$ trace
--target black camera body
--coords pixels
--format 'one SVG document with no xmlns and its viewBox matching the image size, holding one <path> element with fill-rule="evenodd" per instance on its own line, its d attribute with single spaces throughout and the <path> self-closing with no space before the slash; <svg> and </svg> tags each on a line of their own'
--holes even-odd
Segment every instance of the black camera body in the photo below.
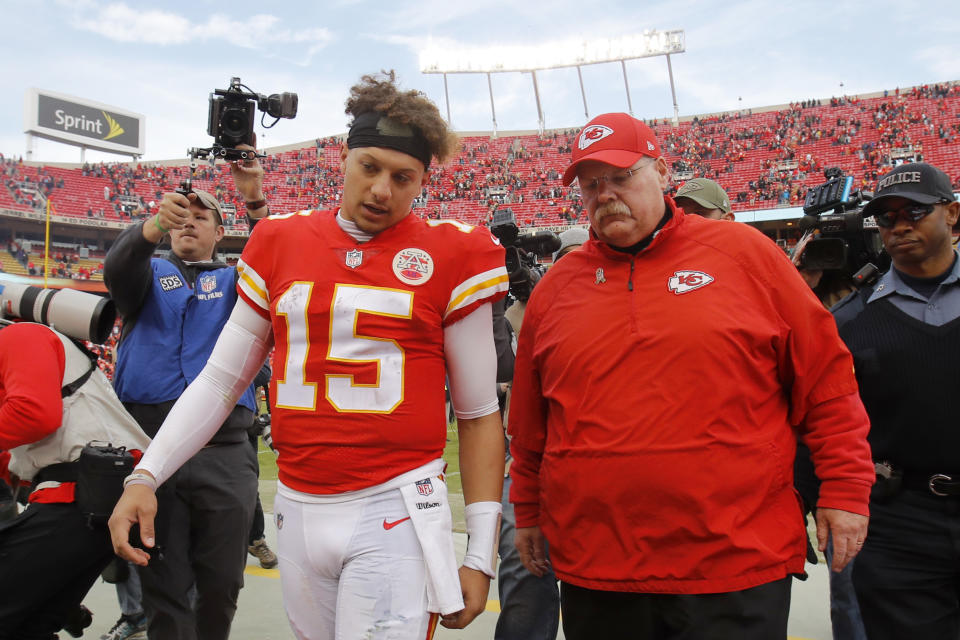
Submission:
<svg viewBox="0 0 960 640">
<path fill-rule="evenodd" d="M 561 240 L 553 231 L 542 229 L 526 234 L 520 234 L 513 211 L 508 207 L 495 210 L 489 229 L 500 241 L 506 252 L 505 265 L 508 273 L 510 292 L 513 297 L 522 302 L 527 301 L 535 285 L 545 272 L 545 268 L 538 262 L 538 258 L 549 256 L 560 248 Z"/>
<path fill-rule="evenodd" d="M 884 250 L 875 224 L 870 218 L 865 222 L 862 212 L 864 203 L 872 198 L 872 193 L 867 191 L 852 191 L 853 177 L 843 175 L 840 169 L 829 168 L 824 171 L 826 182 L 810 189 L 807 193 L 803 209 L 804 214 L 799 223 L 800 228 L 813 236 L 807 243 L 800 258 L 800 267 L 805 269 L 829 271 L 840 271 L 852 277 L 870 264 L 873 272 L 884 260 Z"/>
<path fill-rule="evenodd" d="M 212 156 L 228 160 L 247 159 L 252 152 L 235 149 L 238 145 L 247 144 L 252 145 L 254 122 L 257 109 L 277 119 L 285 118 L 290 119 L 296 117 L 298 106 L 298 97 L 296 93 L 285 92 L 268 96 L 250 91 L 237 77 L 232 77 L 228 89 L 217 89 L 210 93 L 207 131 L 214 139 L 214 145 L 209 151 Z"/>
</svg>

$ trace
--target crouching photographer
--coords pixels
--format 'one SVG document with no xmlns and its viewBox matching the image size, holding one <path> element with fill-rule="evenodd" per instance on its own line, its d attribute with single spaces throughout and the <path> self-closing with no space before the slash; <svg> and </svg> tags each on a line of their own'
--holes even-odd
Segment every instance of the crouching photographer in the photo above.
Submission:
<svg viewBox="0 0 960 640">
<path fill-rule="evenodd" d="M 0 474 L 16 485 L 33 483 L 27 508 L 15 518 L 0 525 L 0 639 L 48 640 L 71 622 L 88 590 L 114 555 L 105 522 L 122 490 L 122 481 L 150 440 L 124 409 L 103 373 L 97 368 L 95 358 L 71 337 L 101 342 L 110 334 L 99 329 L 112 327 L 115 312 L 110 302 L 97 296 L 69 290 L 44 290 L 0 279 L 0 305 L 7 314 L 30 322 L 0 321 Z M 38 322 L 55 324 L 60 332 Z M 71 635 L 81 631 L 70 626 Z"/>
</svg>

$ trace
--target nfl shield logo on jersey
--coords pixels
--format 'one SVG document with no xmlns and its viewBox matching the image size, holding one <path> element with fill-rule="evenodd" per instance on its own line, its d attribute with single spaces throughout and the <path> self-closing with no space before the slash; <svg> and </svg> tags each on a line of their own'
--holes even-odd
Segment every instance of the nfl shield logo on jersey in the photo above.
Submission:
<svg viewBox="0 0 960 640">
<path fill-rule="evenodd" d="M 427 479 L 416 481 L 415 485 L 419 494 L 424 496 L 428 496 L 433 493 L 433 489 L 431 481 L 428 477 Z"/>
<path fill-rule="evenodd" d="M 206 274 L 199 277 L 197 281 L 200 289 L 204 293 L 210 293 L 216 289 L 216 276 L 211 274 Z"/>
<path fill-rule="evenodd" d="M 347 267 L 354 269 L 361 265 L 363 257 L 362 251 L 354 249 L 347 252 L 345 258 L 345 263 Z"/>
</svg>

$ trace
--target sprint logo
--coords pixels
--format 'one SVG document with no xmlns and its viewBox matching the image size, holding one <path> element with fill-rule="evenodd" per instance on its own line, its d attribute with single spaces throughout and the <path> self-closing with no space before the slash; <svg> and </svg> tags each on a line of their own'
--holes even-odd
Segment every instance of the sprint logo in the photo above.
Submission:
<svg viewBox="0 0 960 640">
<path fill-rule="evenodd" d="M 103 115 L 104 121 L 99 118 L 89 120 L 84 114 L 78 117 L 66 113 L 62 108 L 54 113 L 54 122 L 66 132 L 76 131 L 103 136 L 102 140 L 108 140 L 122 135 L 125 131 L 118 122 L 104 111 L 99 112 Z"/>
<path fill-rule="evenodd" d="M 106 112 L 102 112 L 109 126 L 109 133 L 103 138 L 106 140 L 122 135 L 124 130 L 117 121 L 112 118 Z"/>
</svg>

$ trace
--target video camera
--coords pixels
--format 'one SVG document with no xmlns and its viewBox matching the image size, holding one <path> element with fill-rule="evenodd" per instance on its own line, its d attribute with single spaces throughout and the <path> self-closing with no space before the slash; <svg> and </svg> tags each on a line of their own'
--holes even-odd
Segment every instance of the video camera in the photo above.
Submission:
<svg viewBox="0 0 960 640">
<path fill-rule="evenodd" d="M 549 256 L 561 247 L 561 239 L 552 231 L 543 229 L 520 235 L 513 210 L 507 207 L 495 211 L 489 229 L 500 241 L 506 251 L 505 265 L 509 276 L 509 290 L 512 296 L 522 302 L 527 302 L 534 287 L 546 270 L 537 260 Z"/>
<path fill-rule="evenodd" d="M 67 288 L 61 289 L 47 289 L 19 283 L 0 277 L 0 317 L 13 317 L 32 322 L 44 324 L 69 337 L 101 344 L 109 338 L 116 316 L 115 302 L 108 298 Z"/>
<path fill-rule="evenodd" d="M 829 271 L 842 271 L 860 284 L 877 273 L 885 255 L 875 222 L 870 218 L 865 221 L 862 213 L 863 205 L 874 197 L 870 191 L 852 190 L 854 180 L 852 176 L 844 176 L 839 168 L 829 168 L 824 171 L 826 182 L 810 189 L 807 193 L 803 208 L 804 214 L 798 225 L 811 237 L 804 247 L 799 266 L 806 269 Z"/>
<path fill-rule="evenodd" d="M 207 133 L 215 138 L 212 147 L 204 149 L 191 149 L 189 153 L 191 157 L 202 158 L 218 158 L 226 160 L 244 160 L 259 156 L 253 151 L 236 149 L 241 144 L 252 144 L 255 113 L 258 108 L 262 112 L 261 125 L 265 128 L 271 128 L 282 118 L 292 119 L 296 117 L 298 106 L 298 94 L 289 92 L 267 95 L 252 92 L 247 86 L 242 84 L 239 77 L 232 77 L 228 89 L 216 89 L 210 94 Z M 277 119 L 271 125 L 265 125 L 263 120 L 267 114 Z"/>
</svg>

